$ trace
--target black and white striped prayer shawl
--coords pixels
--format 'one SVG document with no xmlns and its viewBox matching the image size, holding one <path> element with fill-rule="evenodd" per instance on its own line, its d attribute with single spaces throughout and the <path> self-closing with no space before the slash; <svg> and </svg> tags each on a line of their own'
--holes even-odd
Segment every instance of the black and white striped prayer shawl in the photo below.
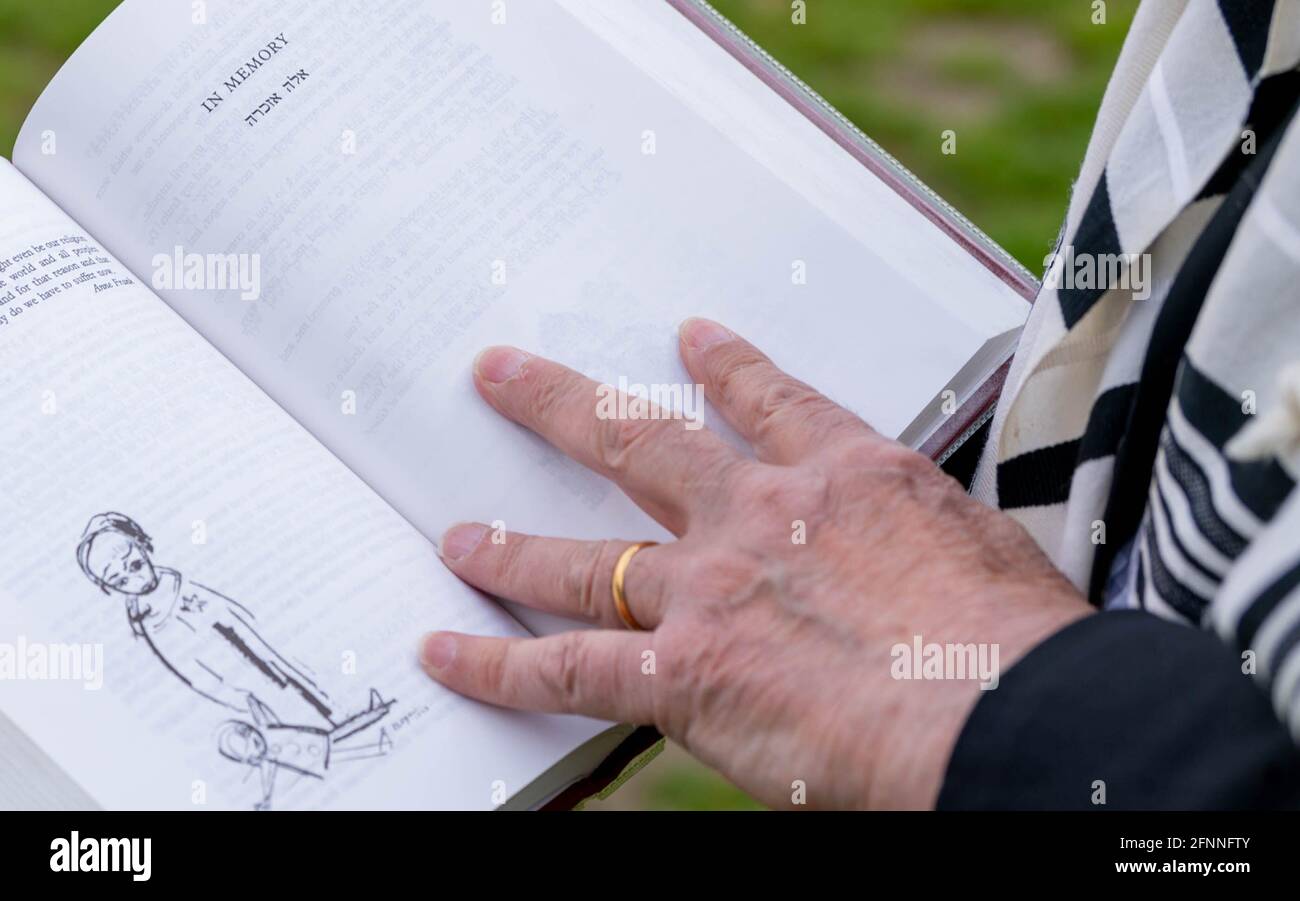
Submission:
<svg viewBox="0 0 1300 901">
<path fill-rule="evenodd" d="M 1300 123 L 1294 115 L 1300 92 L 1300 0 L 1147 0 L 1141 6 L 1105 98 L 1061 238 L 1078 255 L 1151 254 L 1151 293 L 1063 284 L 1040 293 L 1015 360 L 976 477 L 973 494 L 1018 518 L 1063 571 L 1095 604 L 1135 606 L 1212 630 L 1242 654 L 1293 735 L 1300 742 L 1300 492 L 1293 490 L 1300 472 Z"/>
</svg>

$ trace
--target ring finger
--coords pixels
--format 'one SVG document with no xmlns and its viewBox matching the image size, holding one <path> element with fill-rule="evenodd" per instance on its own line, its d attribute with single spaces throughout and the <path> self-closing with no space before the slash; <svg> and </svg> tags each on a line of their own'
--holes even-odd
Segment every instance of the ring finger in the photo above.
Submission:
<svg viewBox="0 0 1300 901">
<path fill-rule="evenodd" d="M 541 610 L 614 628 L 624 628 L 612 595 L 612 578 L 618 559 L 631 543 L 624 541 L 586 541 L 497 532 L 479 523 L 463 523 L 449 529 L 441 542 L 442 559 L 457 576 L 485 592 Z M 644 547 L 633 556 L 624 575 L 625 596 L 632 616 L 645 629 L 654 629 L 662 620 L 669 598 L 668 574 L 672 572 L 673 544 Z"/>
</svg>

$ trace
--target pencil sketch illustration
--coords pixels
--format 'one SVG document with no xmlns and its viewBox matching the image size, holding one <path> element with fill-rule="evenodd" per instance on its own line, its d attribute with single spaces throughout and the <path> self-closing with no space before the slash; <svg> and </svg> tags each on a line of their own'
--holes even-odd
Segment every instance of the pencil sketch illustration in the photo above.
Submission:
<svg viewBox="0 0 1300 901">
<path fill-rule="evenodd" d="M 260 770 L 264 792 L 257 808 L 269 809 L 276 771 L 287 770 L 302 776 L 323 779 L 332 761 L 385 755 L 393 744 L 382 727 L 377 738 L 363 735 L 387 716 L 395 702 L 371 687 L 367 705 L 353 713 L 342 712 L 304 665 L 288 660 L 257 632 L 254 615 L 242 605 L 168 567 L 154 566 L 152 539 L 132 518 L 110 511 L 91 518 L 75 551 L 82 573 L 105 594 L 121 596 L 132 635 L 143 642 L 177 680 L 206 699 L 251 718 L 226 722 L 218 736 L 218 750 L 224 757 Z"/>
<path fill-rule="evenodd" d="M 337 743 L 356 733 L 341 725 L 330 732 L 315 726 L 300 726 L 279 722 L 268 708 L 251 698 L 250 709 L 254 723 L 238 720 L 225 721 L 217 731 L 218 752 L 229 760 L 251 767 L 260 776 L 262 795 L 255 807 L 259 810 L 271 810 L 277 775 L 283 771 L 300 778 L 324 779 L 331 766 L 337 762 L 377 757 L 388 753 L 393 745 L 385 730 L 381 729 L 375 743 L 341 745 Z M 371 710 L 384 704 L 377 692 L 371 691 Z"/>
</svg>

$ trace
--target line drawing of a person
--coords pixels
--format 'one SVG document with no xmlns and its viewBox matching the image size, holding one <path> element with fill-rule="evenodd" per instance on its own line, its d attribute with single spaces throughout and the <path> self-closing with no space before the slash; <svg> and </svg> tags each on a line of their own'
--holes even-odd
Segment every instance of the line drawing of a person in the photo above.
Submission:
<svg viewBox="0 0 1300 901">
<path fill-rule="evenodd" d="M 257 711 L 271 722 L 323 729 L 337 741 L 371 726 L 386 716 L 393 704 L 372 688 L 369 707 L 349 716 L 341 716 L 334 703 L 302 666 L 288 661 L 257 633 L 252 613 L 237 602 L 186 577 L 174 569 L 154 566 L 152 539 L 132 518 L 110 511 L 91 518 L 76 549 L 77 562 L 85 575 L 104 593 L 122 596 L 131 630 L 182 683 L 209 700 L 241 712 Z"/>
<path fill-rule="evenodd" d="M 283 771 L 305 778 L 324 779 L 335 762 L 373 758 L 387 754 L 393 745 L 385 730 L 381 728 L 377 742 L 366 745 L 340 746 L 337 731 L 329 732 L 316 727 L 298 726 L 278 722 L 271 711 L 254 700 L 249 707 L 254 723 L 238 720 L 228 720 L 217 728 L 218 753 L 230 760 L 251 767 L 259 774 L 261 783 L 261 798 L 255 805 L 256 810 L 270 810 L 277 777 Z M 381 702 L 377 693 L 372 693 L 372 706 Z"/>
</svg>

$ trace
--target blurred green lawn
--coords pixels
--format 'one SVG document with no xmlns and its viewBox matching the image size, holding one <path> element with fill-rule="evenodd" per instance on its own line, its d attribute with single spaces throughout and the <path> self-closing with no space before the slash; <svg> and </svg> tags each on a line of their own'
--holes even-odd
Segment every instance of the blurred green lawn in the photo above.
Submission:
<svg viewBox="0 0 1300 901">
<path fill-rule="evenodd" d="M 0 154 L 9 159 L 20 125 L 41 91 L 62 64 L 105 16 L 118 5 L 117 0 L 0 0 Z"/>
<path fill-rule="evenodd" d="M 1093 24 L 1093 0 L 807 0 L 807 24 L 793 25 L 790 0 L 714 0 L 714 5 L 1037 274 L 1056 236 L 1104 88 L 1138 0 L 1107 0 L 1107 24 Z M 115 0 L 0 0 L 0 151 L 8 155 L 23 118 L 45 84 L 95 25 L 117 4 Z M 752 801 L 672 748 L 608 800 L 590 807 L 723 808 L 754 806 Z M 957 154 L 942 154 L 942 133 L 950 128 L 957 133 Z"/>
<path fill-rule="evenodd" d="M 1064 215 L 1070 185 L 1078 171 L 1101 97 L 1137 5 L 1136 0 L 1109 0 L 1106 25 L 1093 25 L 1091 0 L 807 0 L 807 24 L 792 25 L 790 0 L 715 0 L 715 6 L 1033 271 L 1040 274 Z M 941 133 L 948 128 L 957 132 L 957 154 L 941 153 Z"/>
</svg>

